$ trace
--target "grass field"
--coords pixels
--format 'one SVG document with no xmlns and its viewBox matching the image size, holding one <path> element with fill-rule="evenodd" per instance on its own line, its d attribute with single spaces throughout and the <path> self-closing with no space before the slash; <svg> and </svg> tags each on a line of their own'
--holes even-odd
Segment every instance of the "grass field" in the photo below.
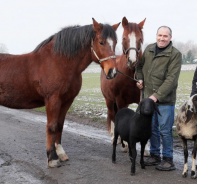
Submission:
<svg viewBox="0 0 197 184">
<path fill-rule="evenodd" d="M 107 110 L 104 98 L 102 95 L 100 87 L 100 74 L 98 73 L 83 73 L 83 79 L 82 88 L 79 94 L 75 99 L 74 103 L 72 105 L 71 111 L 74 111 L 85 116 L 88 116 L 96 120 L 97 119 L 103 119 L 103 117 L 106 117 Z M 192 82 L 194 71 L 182 71 L 179 78 L 179 84 L 177 92 L 177 94 L 176 113 L 178 112 L 177 111 L 183 103 L 187 100 L 190 95 Z M 134 109 L 138 106 L 135 104 L 129 106 L 133 109 Z"/>
<path fill-rule="evenodd" d="M 80 92 L 78 96 L 75 98 L 74 102 L 71 107 L 70 106 L 69 112 L 73 112 L 81 116 L 85 116 L 90 118 L 94 121 L 106 122 L 107 107 L 106 106 L 104 98 L 101 92 L 100 85 L 100 73 L 84 73 L 82 74 L 83 78 L 82 87 Z M 187 100 L 190 95 L 191 91 L 192 81 L 194 73 L 194 71 L 181 71 L 177 93 L 177 99 L 175 112 L 175 118 L 177 113 L 177 112 L 181 105 Z M 135 110 L 137 106 L 137 104 L 132 104 L 134 105 L 130 105 L 130 109 L 131 108 Z M 94 69 L 94 66 L 90 66 L 93 67 Z M 44 110 L 44 108 L 41 109 Z"/>
</svg>

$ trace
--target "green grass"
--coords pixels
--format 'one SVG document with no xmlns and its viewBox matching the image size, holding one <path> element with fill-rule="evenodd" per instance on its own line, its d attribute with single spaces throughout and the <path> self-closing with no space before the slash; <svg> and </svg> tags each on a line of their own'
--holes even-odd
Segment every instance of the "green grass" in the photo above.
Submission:
<svg viewBox="0 0 197 184">
<path fill-rule="evenodd" d="M 82 76 L 83 78 L 81 91 L 75 99 L 71 107 L 70 106 L 69 112 L 73 112 L 80 115 L 91 118 L 94 121 L 106 121 L 107 108 L 105 102 L 105 100 L 102 94 L 100 86 L 100 73 L 83 73 Z M 178 110 L 185 101 L 189 98 L 191 91 L 192 81 L 194 73 L 194 71 L 182 71 L 180 74 L 177 92 L 177 102 L 175 108 L 175 118 L 177 114 Z M 129 106 L 133 109 L 136 109 L 137 105 L 138 104 L 134 104 Z M 46 109 L 42 107 L 42 108 L 37 109 L 43 111 Z M 96 66 L 92 66 L 90 67 L 94 67 Z"/>
</svg>

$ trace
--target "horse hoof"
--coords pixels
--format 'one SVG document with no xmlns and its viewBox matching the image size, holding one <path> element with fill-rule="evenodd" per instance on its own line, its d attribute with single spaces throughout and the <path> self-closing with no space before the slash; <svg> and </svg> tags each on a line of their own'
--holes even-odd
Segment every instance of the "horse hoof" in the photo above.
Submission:
<svg viewBox="0 0 197 184">
<path fill-rule="evenodd" d="M 192 179 L 196 179 L 197 177 L 195 173 L 195 171 L 191 171 L 191 177 Z"/>
<path fill-rule="evenodd" d="M 124 148 L 122 147 L 121 146 L 121 151 L 126 153 L 127 151 L 128 153 L 128 149 L 127 144 Z"/>
<path fill-rule="evenodd" d="M 65 162 L 65 161 L 69 160 L 68 156 L 65 154 L 62 154 L 58 155 L 58 156 L 61 162 Z"/>
<path fill-rule="evenodd" d="M 145 150 L 144 153 L 144 157 L 149 157 L 150 156 L 150 152 L 147 150 Z"/>
<path fill-rule="evenodd" d="M 60 160 L 59 162 L 59 158 L 58 160 L 52 160 L 48 162 L 48 167 L 53 168 L 60 167 L 61 165 Z"/>
<path fill-rule="evenodd" d="M 182 177 L 185 178 L 187 177 L 187 173 L 186 172 L 182 174 Z"/>
</svg>

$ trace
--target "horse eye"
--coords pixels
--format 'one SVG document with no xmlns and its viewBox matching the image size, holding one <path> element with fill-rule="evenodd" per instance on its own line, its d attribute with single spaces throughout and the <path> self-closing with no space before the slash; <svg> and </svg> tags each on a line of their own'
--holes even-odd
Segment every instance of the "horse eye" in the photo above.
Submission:
<svg viewBox="0 0 197 184">
<path fill-rule="evenodd" d="M 102 42 L 98 42 L 101 44 L 99 45 L 104 45 L 104 43 Z"/>
</svg>

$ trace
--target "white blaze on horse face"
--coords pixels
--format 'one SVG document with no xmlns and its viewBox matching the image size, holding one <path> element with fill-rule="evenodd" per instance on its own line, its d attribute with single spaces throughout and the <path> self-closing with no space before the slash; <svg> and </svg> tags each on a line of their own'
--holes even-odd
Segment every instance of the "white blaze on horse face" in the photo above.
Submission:
<svg viewBox="0 0 197 184">
<path fill-rule="evenodd" d="M 113 40 L 111 38 L 107 38 L 107 42 L 108 42 L 111 48 L 111 51 L 113 51 Z"/>
<path fill-rule="evenodd" d="M 130 40 L 130 47 L 137 48 L 136 45 L 136 38 L 135 33 L 132 32 L 132 33 L 128 35 L 128 36 Z M 136 61 L 136 51 L 131 49 L 129 55 L 129 57 L 133 64 L 134 61 L 135 63 Z"/>
</svg>

